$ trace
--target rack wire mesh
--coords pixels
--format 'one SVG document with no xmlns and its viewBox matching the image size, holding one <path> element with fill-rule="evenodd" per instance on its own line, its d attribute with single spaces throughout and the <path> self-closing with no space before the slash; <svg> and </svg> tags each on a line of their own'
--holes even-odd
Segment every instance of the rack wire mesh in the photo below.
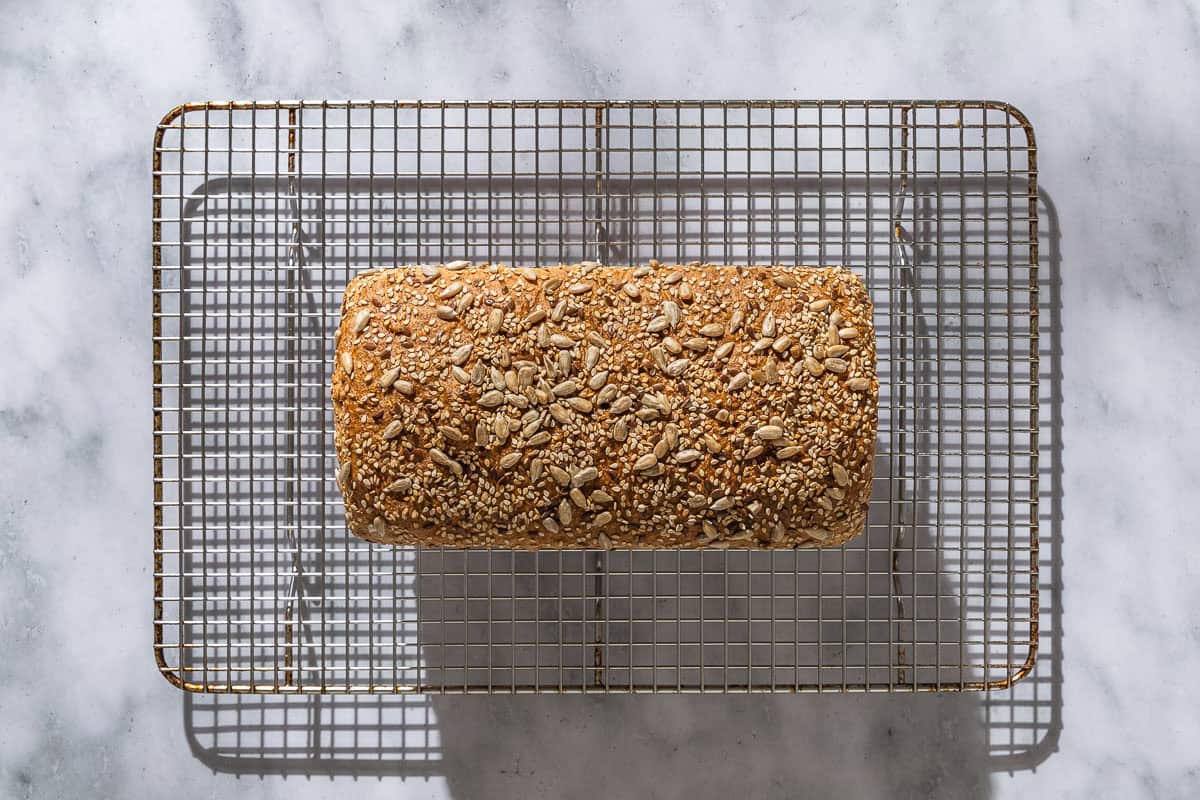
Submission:
<svg viewBox="0 0 1200 800">
<path fill-rule="evenodd" d="M 213 692 L 499 692 L 960 691 L 1006 687 L 1033 668 L 1038 630 L 1038 241 L 1036 149 L 1031 124 L 1011 105 L 983 101 L 279 102 L 192 103 L 172 110 L 156 128 L 153 157 L 154 489 L 154 648 L 161 673 L 183 689 Z M 535 266 L 577 261 L 843 264 L 860 272 L 875 301 L 881 388 L 876 476 L 865 535 L 831 550 L 524 552 L 374 546 L 348 535 L 336 486 L 328 379 L 342 287 L 360 269 L 461 258 Z"/>
</svg>

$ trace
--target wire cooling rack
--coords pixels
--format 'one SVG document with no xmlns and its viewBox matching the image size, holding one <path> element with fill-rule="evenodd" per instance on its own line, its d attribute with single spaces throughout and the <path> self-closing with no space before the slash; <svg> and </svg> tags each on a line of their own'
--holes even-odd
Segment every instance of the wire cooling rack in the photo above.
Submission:
<svg viewBox="0 0 1200 800">
<path fill-rule="evenodd" d="M 686 102 L 294 102 L 192 103 L 172 110 L 156 128 L 153 157 L 154 498 L 154 649 L 161 673 L 186 690 L 218 692 L 545 692 L 975 690 L 1007 686 L 1032 669 L 1037 638 L 1037 190 L 1034 130 L 1017 109 L 996 102 L 744 101 Z M 860 272 L 875 301 L 881 390 L 877 462 L 867 530 L 841 549 L 785 551 L 470 551 L 374 546 L 348 535 L 334 475 L 329 369 L 341 294 L 349 278 L 365 268 L 461 259 L 535 265 L 582 261 L 841 264 Z"/>
</svg>

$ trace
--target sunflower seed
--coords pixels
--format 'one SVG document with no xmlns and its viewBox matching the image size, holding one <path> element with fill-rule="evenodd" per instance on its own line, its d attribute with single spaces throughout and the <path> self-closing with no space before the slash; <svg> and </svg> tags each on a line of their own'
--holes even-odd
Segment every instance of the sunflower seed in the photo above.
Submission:
<svg viewBox="0 0 1200 800">
<path fill-rule="evenodd" d="M 831 464 L 831 471 L 835 481 L 840 486 L 844 487 L 850 484 L 850 477 L 847 471 L 842 465 L 835 462 Z"/>
<path fill-rule="evenodd" d="M 789 349 L 792 343 L 791 337 L 785 335 L 777 338 L 772 345 L 772 349 L 777 353 L 782 353 Z"/>
<path fill-rule="evenodd" d="M 504 321 L 505 311 L 500 308 L 494 308 L 489 311 L 487 322 L 487 331 L 491 334 L 495 334 L 500 331 Z"/>
<path fill-rule="evenodd" d="M 627 439 L 628 433 L 628 426 L 624 419 L 619 419 L 613 423 L 610 434 L 613 439 L 618 442 L 623 442 Z"/>
<path fill-rule="evenodd" d="M 543 322 L 547 318 L 547 313 L 545 309 L 536 309 L 525 316 L 522 320 L 521 324 L 523 328 L 528 329 Z"/>
<path fill-rule="evenodd" d="M 510 469 L 516 465 L 521 459 L 523 455 L 520 451 L 515 451 L 506 454 L 500 458 L 499 463 L 500 468 L 505 470 Z"/>
<path fill-rule="evenodd" d="M 733 507 L 735 500 L 730 496 L 724 496 L 712 502 L 710 506 L 710 510 L 720 512 Z"/>
<path fill-rule="evenodd" d="M 765 451 L 765 447 L 761 445 L 754 445 L 747 450 L 744 456 L 744 460 L 752 460 L 762 455 Z"/>
<path fill-rule="evenodd" d="M 380 378 L 379 385 L 382 390 L 386 390 L 392 387 L 396 382 L 400 373 L 400 367 L 394 367 L 384 371 Z"/>
<path fill-rule="evenodd" d="M 828 298 L 821 298 L 811 301 L 808 306 L 808 309 L 812 311 L 820 311 L 824 310 L 830 306 L 831 302 Z"/>
<path fill-rule="evenodd" d="M 761 440 L 768 441 L 779 439 L 784 435 L 784 431 L 780 426 L 774 425 L 763 425 L 755 431 L 755 436 Z"/>
<path fill-rule="evenodd" d="M 458 315 L 453 307 L 442 305 L 436 306 L 436 314 L 438 318 L 448 322 L 457 319 Z"/>
<path fill-rule="evenodd" d="M 844 360 L 840 358 L 831 357 L 824 360 L 824 366 L 828 371 L 839 374 L 844 373 L 848 368 L 848 363 Z"/>
<path fill-rule="evenodd" d="M 643 406 L 657 410 L 663 410 L 662 404 L 660 398 L 655 394 L 651 392 L 645 392 L 641 397 L 641 402 Z"/>
<path fill-rule="evenodd" d="M 559 397 L 566 397 L 576 394 L 578 390 L 578 386 L 574 380 L 565 380 L 555 385 L 551 390 L 553 395 Z"/>
<path fill-rule="evenodd" d="M 800 453 L 802 449 L 800 446 L 794 445 L 780 448 L 774 453 L 778 458 L 784 460 L 789 459 Z"/>
<path fill-rule="evenodd" d="M 531 401 L 523 395 L 509 392 L 504 395 L 506 402 L 521 410 L 527 409 Z"/>
<path fill-rule="evenodd" d="M 813 355 L 817 360 L 822 360 L 828 355 L 826 345 L 818 342 L 813 347 Z"/>
<path fill-rule="evenodd" d="M 551 404 L 549 408 L 550 414 L 553 419 L 560 424 L 569 424 L 571 420 L 571 415 L 568 409 L 561 404 L 556 402 Z"/>
<path fill-rule="evenodd" d="M 667 329 L 669 325 L 669 319 L 664 315 L 659 315 L 652 319 L 647 326 L 647 332 L 652 333 L 657 333 Z"/>
<path fill-rule="evenodd" d="M 627 395 L 624 395 L 617 398 L 612 404 L 610 409 L 611 413 L 619 415 L 629 411 L 633 404 L 633 398 Z"/>
<path fill-rule="evenodd" d="M 721 338 L 725 333 L 725 327 L 719 323 L 708 323 L 700 328 L 698 332 L 702 336 L 710 338 Z"/>
<path fill-rule="evenodd" d="M 398 494 L 407 493 L 411 488 L 413 484 L 412 480 L 408 478 L 399 478 L 391 483 L 384 489 L 385 493 Z"/>
<path fill-rule="evenodd" d="M 456 296 L 463 290 L 464 286 L 462 282 L 454 281 L 441 290 L 437 295 L 440 300 L 448 300 L 453 298 Z"/>
<path fill-rule="evenodd" d="M 550 331 L 545 324 L 540 324 L 537 329 L 536 336 L 537 345 L 542 348 L 549 347 L 551 335 Z"/>
<path fill-rule="evenodd" d="M 565 498 L 558 504 L 557 515 L 558 521 L 562 526 L 566 527 L 571 525 L 573 518 L 573 513 L 570 501 Z"/>
<path fill-rule="evenodd" d="M 636 283 L 630 282 L 622 285 L 622 292 L 632 299 L 636 300 L 640 299 L 641 295 L 640 289 Z"/>
<path fill-rule="evenodd" d="M 571 476 L 568 472 L 557 466 L 553 465 L 549 465 L 548 470 L 553 480 L 562 487 L 566 487 L 569 485 Z"/>
<path fill-rule="evenodd" d="M 663 441 L 667 444 L 668 450 L 672 451 L 678 448 L 681 432 L 679 426 L 672 422 L 664 425 L 663 437 Z"/>
<path fill-rule="evenodd" d="M 843 321 L 844 321 L 844 317 L 841 311 L 836 310 L 831 313 L 830 318 L 830 324 L 833 326 L 840 326 Z"/>
<path fill-rule="evenodd" d="M 708 434 L 705 434 L 702 439 L 706 449 L 713 454 L 719 453 L 721 449 L 720 442 L 714 437 Z"/>
<path fill-rule="evenodd" d="M 404 427 L 402 422 L 398 420 L 393 420 L 385 427 L 382 433 L 382 438 L 385 440 L 391 440 L 400 436 L 403 431 Z"/>
<path fill-rule="evenodd" d="M 751 354 L 755 354 L 763 352 L 769 349 L 773 345 L 774 341 L 771 337 L 762 337 L 755 341 L 750 350 Z"/>
<path fill-rule="evenodd" d="M 547 280 L 543 284 L 543 288 L 545 292 L 552 293 L 558 290 L 561 286 L 563 282 L 561 278 L 552 278 Z"/>
<path fill-rule="evenodd" d="M 458 271 L 470 266 L 471 262 L 467 260 L 457 260 L 445 264 L 446 269 L 451 270 Z"/>
<path fill-rule="evenodd" d="M 512 392 L 516 392 L 522 387 L 520 386 L 517 374 L 514 370 L 509 369 L 504 373 L 503 378 L 506 390 Z"/>
<path fill-rule="evenodd" d="M 584 362 L 584 366 L 587 371 L 591 371 L 597 364 L 600 356 L 600 348 L 594 345 L 589 345 L 585 352 Z"/>
<path fill-rule="evenodd" d="M 592 375 L 588 381 L 588 387 L 593 391 L 599 392 L 606 386 L 609 375 L 609 371 L 603 370 Z"/>
<path fill-rule="evenodd" d="M 698 510 L 706 507 L 708 503 L 707 499 L 703 495 L 695 494 L 690 494 L 686 501 L 686 504 L 690 510 Z"/>
<path fill-rule="evenodd" d="M 578 470 L 571 476 L 570 481 L 571 488 L 581 487 L 597 479 L 598 477 L 598 470 L 594 467 L 589 466 Z"/>
<path fill-rule="evenodd" d="M 785 423 L 781 415 L 771 415 L 768 420 L 769 424 L 777 426 L 783 429 Z"/>
<path fill-rule="evenodd" d="M 471 292 L 467 291 L 460 296 L 455 306 L 456 313 L 460 315 L 464 313 L 470 306 L 474 300 L 474 296 Z"/>
<path fill-rule="evenodd" d="M 532 409 L 525 412 L 520 419 L 520 424 L 525 425 L 540 417 L 540 412 Z"/>
<path fill-rule="evenodd" d="M 857 392 L 865 392 L 870 390 L 871 382 L 868 378 L 862 377 L 855 377 L 849 379 L 847 382 L 847 387 L 851 390 Z"/>
<path fill-rule="evenodd" d="M 825 369 L 824 365 L 815 358 L 809 356 L 805 358 L 803 363 L 805 368 L 815 377 L 819 377 L 824 373 Z"/>
<path fill-rule="evenodd" d="M 776 333 L 776 318 L 773 311 L 768 311 L 761 324 L 761 337 L 774 339 Z"/>
<path fill-rule="evenodd" d="M 690 303 L 694 298 L 693 292 L 688 283 L 681 283 L 677 292 L 678 296 L 682 301 Z"/>
<path fill-rule="evenodd" d="M 548 517 L 541 520 L 541 524 L 546 531 L 552 534 L 558 534 L 561 530 L 559 523 L 553 517 Z"/>
<path fill-rule="evenodd" d="M 339 357 L 340 363 L 343 370 L 348 376 L 352 376 L 354 367 L 352 355 L 348 350 L 343 350 Z"/>
<path fill-rule="evenodd" d="M 518 388 L 527 388 L 532 386 L 536 371 L 535 367 L 526 365 L 519 368 L 517 372 L 517 380 Z"/>
<path fill-rule="evenodd" d="M 585 337 L 589 343 L 605 350 L 608 346 L 608 342 L 595 331 L 588 331 Z"/>
<path fill-rule="evenodd" d="M 715 360 L 726 360 L 732 352 L 734 348 L 734 342 L 725 342 L 718 346 L 713 355 Z"/>
<path fill-rule="evenodd" d="M 438 465 L 448 469 L 457 477 L 461 477 L 463 473 L 462 465 L 448 456 L 438 448 L 431 448 L 429 452 L 431 460 Z"/>
<path fill-rule="evenodd" d="M 594 517 L 591 523 L 591 527 L 601 527 L 610 523 L 614 517 L 609 511 L 602 511 Z M 612 545 L 611 541 L 605 534 L 601 532 L 598 537 L 601 545 L 604 549 L 610 549 Z"/>
<path fill-rule="evenodd" d="M 572 358 L 570 352 L 566 350 L 560 350 L 556 362 L 557 375 L 564 377 L 570 374 L 572 365 Z"/>
<path fill-rule="evenodd" d="M 764 367 L 764 381 L 768 384 L 776 384 L 779 380 L 778 364 L 774 357 L 768 357 L 767 361 Z"/>
<path fill-rule="evenodd" d="M 481 395 L 477 402 L 481 406 L 485 408 L 495 408 L 503 404 L 505 398 L 502 392 L 495 390 L 489 390 Z"/>
<path fill-rule="evenodd" d="M 681 281 L 683 277 L 683 273 L 679 271 L 672 271 L 662 278 L 663 285 L 673 285 Z"/>
<path fill-rule="evenodd" d="M 476 361 L 469 378 L 471 384 L 478 386 L 482 386 L 485 380 L 488 376 L 488 370 L 482 361 Z"/>
<path fill-rule="evenodd" d="M 538 273 L 536 269 L 525 267 L 517 270 L 519 275 L 529 282 L 536 283 L 538 279 Z"/>
<path fill-rule="evenodd" d="M 592 291 L 594 287 L 594 284 L 588 281 L 583 281 L 572 284 L 568 289 L 569 294 L 574 295 L 580 295 L 588 293 Z"/>
<path fill-rule="evenodd" d="M 539 480 L 543 473 L 544 467 L 544 461 L 538 457 L 531 460 L 529 471 L 530 483 L 535 483 Z"/>
<path fill-rule="evenodd" d="M 576 487 L 569 490 L 568 495 L 573 504 L 579 508 L 584 509 L 588 508 L 588 501 L 582 490 Z"/>
<path fill-rule="evenodd" d="M 576 396 L 566 398 L 567 404 L 574 410 L 581 413 L 591 413 L 594 407 L 592 402 L 584 398 Z"/>
<path fill-rule="evenodd" d="M 665 439 L 659 439 L 655 444 L 652 452 L 656 459 L 661 460 L 665 459 L 670 452 L 668 444 Z"/>
<path fill-rule="evenodd" d="M 826 335 L 826 344 L 830 347 L 836 346 L 841 343 L 841 339 L 838 334 L 838 330 L 836 326 L 831 325 L 828 329 Z"/>
<path fill-rule="evenodd" d="M 543 431 L 537 433 L 526 441 L 526 447 L 541 447 L 550 442 L 551 436 L 549 432 Z"/>
<path fill-rule="evenodd" d="M 851 326 L 838 329 L 838 335 L 841 340 L 849 340 L 857 338 L 859 336 L 859 332 L 857 328 Z"/>
<path fill-rule="evenodd" d="M 680 311 L 678 305 L 673 301 L 668 300 L 663 303 L 663 313 L 672 329 L 678 326 L 680 319 Z"/>
<path fill-rule="evenodd" d="M 666 370 L 667 374 L 673 377 L 680 377 L 685 373 L 691 362 L 686 358 L 680 358 L 672 361 L 667 365 Z"/>
<path fill-rule="evenodd" d="M 610 504 L 614 502 L 614 498 L 605 491 L 600 489 L 598 489 L 591 492 L 589 499 L 593 504 Z"/>
<path fill-rule="evenodd" d="M 456 444 L 460 444 L 466 441 L 466 438 L 456 427 L 448 425 L 442 425 L 437 428 L 440 433 L 449 441 Z"/>
<path fill-rule="evenodd" d="M 505 391 L 507 387 L 503 372 L 494 366 L 489 368 L 489 376 L 492 386 L 499 391 Z"/>
<path fill-rule="evenodd" d="M 833 502 L 827 497 L 823 495 L 815 499 L 817 504 L 826 511 L 833 511 Z"/>
<path fill-rule="evenodd" d="M 677 452 L 674 457 L 676 462 L 682 464 L 690 463 L 700 458 L 702 454 L 699 450 L 693 449 L 684 449 Z"/>
<path fill-rule="evenodd" d="M 421 265 L 420 270 L 423 281 L 427 283 L 432 281 L 440 276 L 440 269 L 438 266 L 430 265 Z"/>
<path fill-rule="evenodd" d="M 663 340 L 663 347 L 669 352 L 676 355 L 682 352 L 682 346 L 678 341 L 678 340 L 671 336 L 666 336 Z"/>
<path fill-rule="evenodd" d="M 371 313 L 369 309 L 361 309 L 355 316 L 353 320 L 352 328 L 353 334 L 359 334 L 365 329 L 371 317 Z"/>
<path fill-rule="evenodd" d="M 845 496 L 845 492 L 841 489 L 837 487 L 831 487 L 826 490 L 825 494 L 835 502 L 843 500 Z"/>
<path fill-rule="evenodd" d="M 633 270 L 632 277 L 637 278 L 644 277 L 652 273 L 652 267 L 643 265 Z"/>
<path fill-rule="evenodd" d="M 773 275 L 773 280 L 779 287 L 787 289 L 793 289 L 798 288 L 799 284 L 798 280 L 793 275 L 786 273 L 781 273 Z"/>
<path fill-rule="evenodd" d="M 567 302 L 564 298 L 552 309 L 550 316 L 551 322 L 560 323 L 565 316 L 567 308 Z"/>
<path fill-rule="evenodd" d="M 657 464 L 658 458 L 652 453 L 646 453 L 638 458 L 633 465 L 633 469 L 636 471 L 642 471 L 649 470 Z"/>
<path fill-rule="evenodd" d="M 730 381 L 727 388 L 727 391 L 737 391 L 745 387 L 750 382 L 750 375 L 743 371 L 736 374 Z"/>
<path fill-rule="evenodd" d="M 475 442 L 478 447 L 486 447 L 490 441 L 490 435 L 488 427 L 485 421 L 481 419 L 476 423 L 475 432 Z"/>
<path fill-rule="evenodd" d="M 699 352 L 706 351 L 712 344 L 709 340 L 698 337 L 690 337 L 683 343 L 683 347 L 693 351 Z M 732 349 L 732 343 L 730 343 L 730 349 Z"/>
<path fill-rule="evenodd" d="M 460 366 L 468 360 L 473 350 L 473 346 L 470 342 L 456 348 L 451 354 L 450 359 L 452 364 Z"/>
<path fill-rule="evenodd" d="M 567 349 L 575 347 L 577 343 L 574 339 L 562 334 L 552 334 L 550 337 L 550 343 L 556 347 L 562 349 Z"/>
<path fill-rule="evenodd" d="M 635 412 L 635 415 L 639 421 L 646 423 L 653 422 L 659 419 L 661 415 L 657 409 L 649 408 L 642 408 Z"/>
<path fill-rule="evenodd" d="M 542 423 L 541 418 L 536 418 L 523 426 L 521 433 L 522 437 L 528 439 L 532 437 L 540 430 Z"/>
</svg>

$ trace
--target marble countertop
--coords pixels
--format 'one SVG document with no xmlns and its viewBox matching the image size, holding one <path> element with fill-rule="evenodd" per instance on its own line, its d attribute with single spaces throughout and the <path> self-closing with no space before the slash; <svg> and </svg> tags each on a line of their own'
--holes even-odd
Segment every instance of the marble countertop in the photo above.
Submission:
<svg viewBox="0 0 1200 800">
<path fill-rule="evenodd" d="M 1200 12 L 1194 3 L 1019 4 L 842 3 L 584 3 L 356 4 L 101 2 L 12 5 L 0 30 L 0 58 L 5 114 L 0 197 L 0 326 L 8 367 L 0 397 L 0 797 L 323 797 L 351 791 L 357 797 L 702 797 L 1193 797 L 1200 793 L 1200 727 L 1194 680 L 1200 672 L 1200 542 L 1185 505 L 1200 489 L 1195 398 L 1200 395 L 1199 181 L 1195 129 L 1200 107 Z M 1055 237 L 1048 271 L 1060 371 L 1053 424 L 1054 470 L 1044 523 L 1042 653 L 1032 679 L 1010 692 L 955 696 L 412 698 L 309 698 L 233 703 L 180 694 L 157 675 L 150 648 L 150 143 L 154 125 L 165 111 L 183 100 L 212 98 L 489 97 L 913 97 L 993 97 L 1021 107 L 1038 129 L 1040 185 Z M 262 746 L 271 731 L 291 758 Z"/>
</svg>

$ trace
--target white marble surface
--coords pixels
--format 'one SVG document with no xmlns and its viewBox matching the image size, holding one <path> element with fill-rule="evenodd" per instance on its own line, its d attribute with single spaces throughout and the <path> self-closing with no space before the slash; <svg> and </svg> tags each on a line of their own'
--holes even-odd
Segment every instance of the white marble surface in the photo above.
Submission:
<svg viewBox="0 0 1200 800">
<path fill-rule="evenodd" d="M 1195 687 L 1200 668 L 1200 546 L 1190 504 L 1198 491 L 1200 297 L 1200 184 L 1195 132 L 1200 113 L 1200 8 L 1193 2 L 955 4 L 874 2 L 846 11 L 842 3 L 664 4 L 652 10 L 616 0 L 602 4 L 290 3 L 10 3 L 0 26 L 0 93 L 5 111 L 0 159 L 0 334 L 7 368 L 0 389 L 0 791 L 2 797 L 375 797 L 594 797 L 793 797 L 1193 797 L 1200 793 L 1200 726 Z M 331 732 L 292 740 L 293 754 L 311 749 L 313 775 L 257 757 L 253 730 L 227 732 L 220 754 L 195 733 L 212 700 L 184 698 L 157 675 L 150 652 L 150 383 L 149 158 L 152 127 L 166 109 L 187 98 L 514 97 L 988 97 L 1014 102 L 1038 127 L 1041 185 L 1056 211 L 1061 255 L 1061 524 L 1047 519 L 1047 579 L 1045 656 L 1019 693 L 977 697 L 582 698 L 421 700 L 403 709 L 394 701 L 360 701 L 361 736 L 330 756 Z M 395 721 L 382 748 L 366 722 L 380 708 Z M 303 700 L 287 707 L 288 719 L 321 712 Z M 265 713 L 279 726 L 286 710 L 276 704 Z"/>
</svg>

